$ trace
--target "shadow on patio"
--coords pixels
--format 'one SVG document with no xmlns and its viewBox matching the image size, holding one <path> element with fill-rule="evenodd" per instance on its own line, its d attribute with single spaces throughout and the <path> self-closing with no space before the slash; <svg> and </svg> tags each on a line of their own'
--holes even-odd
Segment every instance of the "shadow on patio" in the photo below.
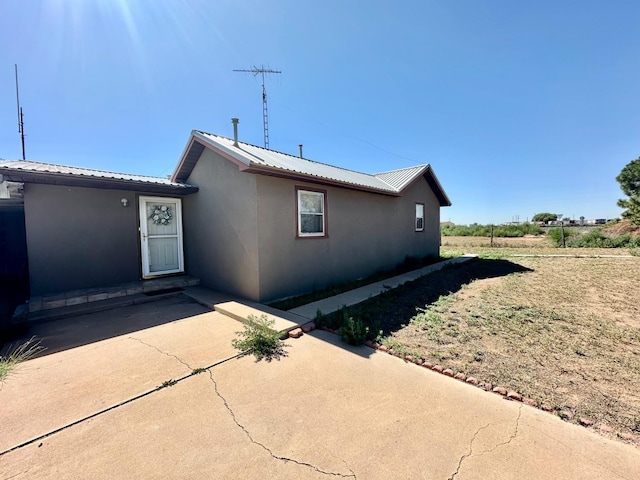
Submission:
<svg viewBox="0 0 640 480">
<path fill-rule="evenodd" d="M 41 341 L 41 345 L 47 349 L 37 356 L 42 356 L 142 330 L 209 312 L 208 308 L 183 295 L 175 295 L 151 302 L 121 307 L 103 311 L 74 316 L 47 322 L 29 325 L 26 333 L 20 338 L 10 343 L 13 345 L 20 344 L 34 336 Z"/>
</svg>

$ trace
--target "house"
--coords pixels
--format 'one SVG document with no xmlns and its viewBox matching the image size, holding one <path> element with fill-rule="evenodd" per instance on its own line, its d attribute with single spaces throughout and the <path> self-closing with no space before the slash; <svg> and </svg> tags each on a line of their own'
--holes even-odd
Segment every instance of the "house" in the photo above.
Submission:
<svg viewBox="0 0 640 480">
<path fill-rule="evenodd" d="M 170 180 L 30 162 L 0 162 L 0 174 L 6 180 L 23 183 L 25 224 L 31 296 L 185 273 L 199 279 L 203 286 L 257 301 L 271 301 L 391 269 L 410 257 L 438 256 L 440 208 L 451 204 L 429 164 L 374 175 L 364 174 L 239 142 L 236 121 L 233 139 L 194 130 Z"/>
<path fill-rule="evenodd" d="M 179 207 L 181 197 L 198 191 L 197 187 L 175 183 L 166 179 L 108 172 L 27 161 L 1 161 L 0 166 L 0 181 L 20 182 L 22 186 L 22 198 L 20 202 L 22 221 L 12 220 L 13 230 L 23 228 L 31 297 L 80 289 L 94 288 L 135 281 L 143 277 L 152 277 L 157 267 L 149 261 L 150 256 L 159 257 L 160 249 L 150 240 L 140 241 L 149 229 L 160 228 L 149 221 L 147 213 L 139 214 L 137 204 L 149 209 L 157 204 Z M 162 273 L 179 273 L 184 271 L 182 258 L 176 253 L 182 249 L 176 244 L 174 258 L 168 258 L 171 252 L 167 245 L 181 241 L 181 234 L 177 233 L 181 219 L 179 208 L 175 210 L 174 235 L 168 235 L 160 239 L 167 264 Z M 19 245 L 13 245 L 11 251 L 20 251 Z M 15 211 L 18 203 L 14 198 L 13 202 Z M 171 227 L 163 227 L 167 234 Z M 149 247 L 156 253 L 148 254 Z M 0 207 L 0 216 L 4 216 Z"/>
</svg>

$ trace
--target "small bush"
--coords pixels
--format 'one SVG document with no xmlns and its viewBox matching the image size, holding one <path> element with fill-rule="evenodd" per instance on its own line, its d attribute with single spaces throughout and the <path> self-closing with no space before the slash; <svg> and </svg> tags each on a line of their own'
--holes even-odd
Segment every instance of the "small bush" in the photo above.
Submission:
<svg viewBox="0 0 640 480">
<path fill-rule="evenodd" d="M 244 330 L 236 333 L 239 338 L 232 340 L 232 346 L 245 354 L 253 354 L 257 360 L 276 358 L 284 354 L 284 343 L 280 338 L 280 334 L 272 328 L 275 321 L 262 314 L 260 318 L 250 315 L 247 320 L 243 325 Z"/>
<path fill-rule="evenodd" d="M 552 239 L 556 246 L 562 246 L 562 237 L 563 233 L 561 228 L 552 228 L 547 232 L 547 236 Z M 568 242 L 570 237 L 577 235 L 577 231 L 573 229 L 564 228 L 564 234 L 565 242 L 568 247 Z"/>
<path fill-rule="evenodd" d="M 360 318 L 351 316 L 350 317 L 345 309 L 344 314 L 344 320 L 338 331 L 338 333 L 342 339 L 342 340 L 351 345 L 360 345 L 366 340 L 368 332 L 367 326 L 365 324 Z"/>
<path fill-rule="evenodd" d="M 605 235 L 601 228 L 591 230 L 587 233 L 583 234 L 571 229 L 565 229 L 565 239 L 567 247 L 582 248 L 629 248 L 631 249 L 640 247 L 640 237 L 627 234 L 615 236 L 609 236 Z M 562 246 L 560 229 L 553 229 L 549 231 L 549 236 L 553 239 L 557 246 Z"/>
<path fill-rule="evenodd" d="M 0 381 L 3 381 L 18 364 L 31 358 L 46 348 L 40 345 L 40 340 L 35 341 L 35 337 L 33 337 L 21 345 L 10 346 L 6 355 L 0 355 Z"/>
<path fill-rule="evenodd" d="M 442 226 L 441 232 L 442 236 L 462 236 L 491 237 L 491 225 L 482 225 L 475 223 L 470 225 L 460 225 L 446 224 Z M 542 229 L 538 225 L 531 223 L 524 223 L 515 225 L 494 225 L 493 232 L 494 237 L 502 237 L 506 238 L 521 237 L 525 235 L 538 235 L 542 233 Z"/>
</svg>

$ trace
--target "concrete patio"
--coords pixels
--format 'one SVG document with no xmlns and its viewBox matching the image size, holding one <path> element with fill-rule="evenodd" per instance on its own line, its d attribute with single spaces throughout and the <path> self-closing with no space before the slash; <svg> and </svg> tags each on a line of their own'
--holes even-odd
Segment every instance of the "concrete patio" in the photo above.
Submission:
<svg viewBox="0 0 640 480">
<path fill-rule="evenodd" d="M 67 329 L 53 329 L 55 322 L 39 326 L 51 328 L 50 341 L 71 334 L 76 326 L 98 324 L 107 318 L 125 328 L 126 333 L 68 347 L 21 364 L 0 387 L 3 427 L 0 431 L 0 479 L 133 478 L 198 478 L 297 479 L 342 478 L 375 479 L 402 478 L 451 479 L 635 479 L 640 471 L 640 449 L 608 439 L 523 404 L 508 400 L 367 347 L 348 347 L 334 335 L 319 330 L 287 342 L 286 356 L 270 362 L 255 362 L 252 356 L 238 357 L 230 343 L 241 326 L 236 320 L 208 309 L 183 296 L 68 319 Z M 149 316 L 156 325 L 143 328 Z"/>
</svg>

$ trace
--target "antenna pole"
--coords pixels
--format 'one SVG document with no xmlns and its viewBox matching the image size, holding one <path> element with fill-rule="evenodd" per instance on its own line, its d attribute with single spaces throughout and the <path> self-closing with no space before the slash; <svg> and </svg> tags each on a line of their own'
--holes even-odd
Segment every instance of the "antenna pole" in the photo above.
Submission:
<svg viewBox="0 0 640 480">
<path fill-rule="evenodd" d="M 22 154 L 23 160 L 26 160 L 25 147 L 24 125 L 22 108 L 20 106 L 19 98 L 18 75 L 18 67 L 16 63 L 15 65 L 16 90 L 17 106 L 18 120 L 19 132 L 21 135 L 22 150 Z"/>
<path fill-rule="evenodd" d="M 232 71 L 237 72 L 251 73 L 255 76 L 259 74 L 261 75 L 262 83 L 262 92 L 263 114 L 263 122 L 264 144 L 265 148 L 269 149 L 269 138 L 268 113 L 267 94 L 265 84 L 265 74 L 279 74 L 283 72 L 266 68 L 266 70 L 263 64 L 260 68 L 254 66 L 250 69 L 237 69 Z"/>
</svg>

